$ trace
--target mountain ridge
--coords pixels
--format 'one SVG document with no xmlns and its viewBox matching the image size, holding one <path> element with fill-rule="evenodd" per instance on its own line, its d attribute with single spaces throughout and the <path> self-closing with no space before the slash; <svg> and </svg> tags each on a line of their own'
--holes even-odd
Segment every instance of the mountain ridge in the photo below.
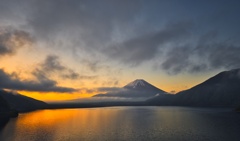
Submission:
<svg viewBox="0 0 240 141">
<path fill-rule="evenodd" d="M 24 112 L 40 109 L 45 108 L 47 105 L 47 103 L 25 96 L 21 95 L 21 94 L 9 92 L 2 90 L 0 90 L 0 97 L 2 97 L 8 104 L 11 109 L 14 109 L 18 111 L 19 112 Z"/>
<path fill-rule="evenodd" d="M 240 105 L 240 69 L 232 69 L 234 70 L 225 71 L 221 72 L 201 83 L 187 90 L 182 91 L 174 95 L 168 96 L 170 95 L 163 97 L 164 96 L 159 96 L 155 98 L 147 100 L 148 104 L 161 105 L 186 106 L 212 106 L 216 107 L 221 106 L 233 107 L 238 106 Z"/>
</svg>

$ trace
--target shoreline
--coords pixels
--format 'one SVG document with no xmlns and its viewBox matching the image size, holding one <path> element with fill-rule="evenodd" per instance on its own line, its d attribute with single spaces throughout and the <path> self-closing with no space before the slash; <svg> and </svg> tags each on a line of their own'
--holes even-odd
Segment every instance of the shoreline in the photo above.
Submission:
<svg viewBox="0 0 240 141">
<path fill-rule="evenodd" d="M 111 107 L 132 106 L 155 106 L 159 107 L 164 106 L 176 106 L 181 107 L 198 108 L 228 108 L 233 110 L 231 111 L 240 112 L 240 109 L 238 110 L 237 111 L 235 107 L 217 106 L 196 106 L 178 105 L 160 105 L 148 104 L 144 102 L 95 102 L 91 103 L 48 103 L 48 106 L 41 109 L 37 109 L 37 110 L 52 109 L 68 109 L 85 108 L 98 108 Z"/>
</svg>

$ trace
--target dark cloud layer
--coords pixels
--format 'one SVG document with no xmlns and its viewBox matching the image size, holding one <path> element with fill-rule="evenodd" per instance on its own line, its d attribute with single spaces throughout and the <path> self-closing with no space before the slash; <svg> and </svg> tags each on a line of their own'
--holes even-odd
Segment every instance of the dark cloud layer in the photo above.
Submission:
<svg viewBox="0 0 240 141">
<path fill-rule="evenodd" d="M 47 72 L 56 71 L 61 71 L 66 69 L 66 67 L 65 67 L 60 63 L 59 58 L 58 56 L 52 55 L 48 55 L 44 61 L 41 65 L 42 69 Z"/>
<path fill-rule="evenodd" d="M 79 78 L 79 74 L 73 71 L 73 70 L 66 67 L 62 65 L 61 61 L 60 63 L 60 58 L 58 56 L 52 55 L 48 55 L 44 61 L 44 62 L 40 64 L 40 66 L 39 71 L 40 71 L 45 74 L 48 75 L 52 74 L 53 73 L 59 73 L 61 77 L 71 79 L 77 79 Z"/>
<path fill-rule="evenodd" d="M 21 27 L 28 28 L 32 35 L 41 43 L 43 42 L 56 49 L 63 50 L 73 50 L 74 53 L 78 52 L 81 59 L 90 56 L 86 61 L 82 61 L 93 71 L 99 70 L 101 63 L 105 60 L 109 60 L 119 62 L 126 66 L 136 66 L 143 65 L 145 61 L 150 61 L 154 68 L 160 69 L 172 74 L 176 74 L 184 72 L 194 73 L 199 72 L 204 72 L 216 69 L 228 69 L 240 67 L 239 63 L 240 43 L 240 30 L 238 27 L 240 23 L 238 12 L 240 13 L 238 0 L 225 1 L 221 0 L 206 1 L 174 0 L 169 1 L 145 0 L 137 1 L 131 0 L 103 0 L 99 1 L 77 0 L 60 0 L 56 1 L 52 0 L 24 0 L 20 2 L 15 0 L 2 0 L 0 6 L 0 18 L 6 21 L 11 22 L 15 20 L 19 23 Z M 59 63 L 58 58 L 50 56 L 38 71 L 49 72 L 64 72 L 63 77 L 71 79 L 80 78 L 84 79 L 93 78 L 90 76 L 81 76 L 73 70 L 67 68 Z M 19 32 L 14 31 L 9 33 L 0 34 L 0 55 L 11 54 L 15 52 L 18 46 L 10 46 L 5 44 L 13 38 L 8 35 L 14 35 Z M 22 29 L 21 37 L 30 37 Z M 213 30 L 217 32 L 210 32 Z"/>
<path fill-rule="evenodd" d="M 118 92 L 122 90 L 122 88 L 118 87 L 101 87 L 96 89 L 98 90 L 96 91 L 103 92 Z"/>
<path fill-rule="evenodd" d="M 153 90 L 146 90 L 130 89 L 126 88 L 110 87 L 103 87 L 98 89 L 100 93 L 101 92 L 105 92 L 106 93 L 97 94 L 92 97 L 104 97 L 121 98 L 143 98 L 147 99 L 148 98 L 153 97 L 159 94 L 159 93 L 162 94 L 162 92 L 161 91 Z"/>
<path fill-rule="evenodd" d="M 120 0 L 114 1 L 108 0 L 98 1 L 76 0 L 58 0 L 57 2 L 53 0 L 47 1 L 36 0 L 29 4 L 31 8 L 28 9 L 27 14 L 27 21 L 28 26 L 32 28 L 35 35 L 40 39 L 47 40 L 51 40 L 52 42 L 56 42 L 63 37 L 69 41 L 71 45 L 77 48 L 83 48 L 80 46 L 88 46 L 84 50 L 93 51 L 97 45 L 100 49 L 100 45 L 112 39 L 111 38 L 112 30 L 116 24 L 124 24 L 128 22 L 133 20 L 136 13 L 139 9 L 141 7 L 140 2 L 132 1 Z"/>
<path fill-rule="evenodd" d="M 181 23 L 170 24 L 168 25 L 163 29 L 154 33 L 153 33 L 146 35 L 140 35 L 140 37 L 135 38 L 119 44 L 110 47 L 106 50 L 104 52 L 112 58 L 117 59 L 125 63 L 129 64 L 138 65 L 147 60 L 150 60 L 156 57 L 156 55 L 160 53 L 159 50 L 164 47 L 162 46 L 166 43 L 173 41 L 177 41 L 181 39 L 181 38 L 185 38 L 190 34 L 190 30 L 192 26 L 192 23 L 188 22 L 179 22 Z"/>
<path fill-rule="evenodd" d="M 13 54 L 20 48 L 30 44 L 34 41 L 33 40 L 29 33 L 25 31 L 16 29 L 12 27 L 0 27 L 0 56 L 6 55 L 10 55 Z"/>
<path fill-rule="evenodd" d="M 48 55 L 45 60 L 41 63 L 40 62 L 39 66 L 31 73 L 39 79 L 45 79 L 51 77 L 54 73 L 54 75 L 58 75 L 60 77 L 64 79 L 78 80 L 89 79 L 94 79 L 98 76 L 82 75 L 81 75 L 73 70 L 63 65 L 59 57 L 55 55 Z"/>
<path fill-rule="evenodd" d="M 177 74 L 183 72 L 188 72 L 193 73 L 204 72 L 219 69 L 229 69 L 240 68 L 240 55 L 239 57 L 240 51 L 240 45 L 238 44 L 231 43 L 227 42 L 217 41 L 213 39 L 209 42 L 209 38 L 206 38 L 205 39 L 205 35 L 204 36 L 204 41 L 202 37 L 196 45 L 189 45 L 177 47 L 174 47 L 166 52 L 166 56 L 164 59 L 163 63 L 157 65 L 161 65 L 159 67 L 165 70 L 170 74 Z"/>
<path fill-rule="evenodd" d="M 76 91 L 76 90 L 72 88 L 64 87 L 57 86 L 57 82 L 53 80 L 49 79 L 45 77 L 39 73 L 36 76 L 37 80 L 20 80 L 17 76 L 16 74 L 8 74 L 2 69 L 0 69 L 0 88 L 4 89 L 19 90 L 33 91 L 46 92 L 59 92 L 63 93 L 68 92 L 72 92 Z"/>
<path fill-rule="evenodd" d="M 36 75 L 40 74 L 45 77 L 47 76 L 51 76 L 52 74 L 56 74 L 63 78 L 68 79 L 76 80 L 79 79 L 93 79 L 97 77 L 95 76 L 81 75 L 73 70 L 67 67 L 62 64 L 59 57 L 55 55 L 48 55 L 44 61 L 44 62 L 39 64 L 39 68 L 38 66 L 33 72 L 34 75 Z"/>
</svg>

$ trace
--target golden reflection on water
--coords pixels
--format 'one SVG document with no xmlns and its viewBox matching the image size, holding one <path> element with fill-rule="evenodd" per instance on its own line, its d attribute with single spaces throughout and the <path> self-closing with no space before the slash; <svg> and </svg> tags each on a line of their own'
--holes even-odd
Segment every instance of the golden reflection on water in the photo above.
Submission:
<svg viewBox="0 0 240 141">
<path fill-rule="evenodd" d="M 170 136 L 174 130 L 175 126 L 177 125 L 176 121 L 181 120 L 182 115 L 178 112 L 168 112 L 168 110 L 160 110 L 163 112 L 158 112 L 158 110 L 149 108 L 139 108 L 135 109 L 120 107 L 122 108 L 104 108 L 82 109 L 48 110 L 43 110 L 22 114 L 10 124 L 13 125 L 7 127 L 15 130 L 12 131 L 5 129 L 5 133 L 8 132 L 12 132 L 11 138 L 9 138 L 9 141 L 40 141 L 44 140 L 49 141 L 68 140 L 72 141 L 87 140 L 117 140 L 115 139 L 131 140 L 131 138 L 144 138 L 144 134 L 154 138 L 159 136 L 159 133 L 163 133 L 166 135 Z"/>
<path fill-rule="evenodd" d="M 62 111 L 54 110 L 42 110 L 38 111 L 25 114 L 20 115 L 19 121 L 18 119 L 17 122 L 17 126 L 19 126 L 25 123 L 28 123 L 28 126 L 33 126 L 37 124 L 39 124 L 44 127 L 44 126 L 48 126 L 59 122 L 62 122 L 78 114 L 78 112 L 73 110 L 60 110 Z"/>
<path fill-rule="evenodd" d="M 170 107 L 172 108 L 164 107 L 117 107 L 113 108 L 66 109 L 54 110 L 44 110 L 21 114 L 18 118 L 12 119 L 2 131 L 0 131 L 0 141 L 95 141 L 136 140 L 147 140 L 176 141 L 195 140 L 196 136 L 200 140 L 216 140 L 220 141 L 229 136 L 225 136 L 226 129 L 231 132 L 233 137 L 239 139 L 240 135 L 236 131 L 240 130 L 240 124 L 233 124 L 221 121 L 229 121 L 234 123 L 239 120 L 240 116 L 236 117 L 236 115 L 225 118 L 224 113 L 219 115 L 218 113 L 212 114 L 215 111 L 206 112 L 196 109 Z M 215 116 L 218 116 L 217 121 Z"/>
<path fill-rule="evenodd" d="M 10 131 L 13 133 L 11 140 L 17 141 L 28 140 L 26 141 L 35 140 L 42 140 L 43 137 L 47 140 L 68 140 L 69 137 L 72 140 L 87 139 L 91 138 L 91 134 L 101 134 L 101 132 L 105 132 L 106 127 L 108 131 L 113 131 L 120 126 L 118 122 L 114 122 L 118 119 L 119 110 L 117 109 L 110 108 L 102 110 L 92 108 L 94 109 L 76 109 L 54 110 L 43 110 L 22 114 L 16 119 L 12 121 L 9 127 L 14 129 L 14 131 Z M 9 132 L 8 129 L 5 129 L 4 132 Z M 43 134 L 42 135 L 38 137 L 39 134 Z M 129 124 L 131 123 L 126 123 Z"/>
</svg>

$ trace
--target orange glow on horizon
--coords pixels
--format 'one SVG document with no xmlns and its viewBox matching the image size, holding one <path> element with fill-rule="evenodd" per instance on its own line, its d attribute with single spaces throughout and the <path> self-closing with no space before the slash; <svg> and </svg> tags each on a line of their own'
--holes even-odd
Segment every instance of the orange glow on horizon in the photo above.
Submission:
<svg viewBox="0 0 240 141">
<path fill-rule="evenodd" d="M 90 94 L 84 93 L 86 94 L 69 93 L 64 93 L 48 92 L 44 93 L 40 92 L 35 92 L 23 91 L 19 91 L 17 92 L 25 96 L 33 98 L 39 100 L 47 102 L 52 102 L 72 100 L 76 99 L 87 98 L 91 97 L 98 93 L 98 92 Z M 176 93 L 182 90 L 181 88 L 176 87 L 174 92 L 170 91 L 172 90 L 172 87 L 163 87 L 166 89 L 161 89 L 167 92 L 175 94 Z"/>
<path fill-rule="evenodd" d="M 61 101 L 70 100 L 82 98 L 92 97 L 95 94 L 79 94 L 63 93 L 48 93 L 50 92 L 46 93 L 34 92 L 23 91 L 19 91 L 17 92 L 25 96 L 33 98 L 39 100 L 48 102 L 55 101 Z"/>
<path fill-rule="evenodd" d="M 68 93 L 47 92 L 38 92 L 22 91 L 18 91 L 18 93 L 19 93 L 26 96 L 39 100 L 47 102 L 62 101 L 72 100 L 76 99 L 87 98 L 94 96 L 96 94 L 101 93 L 97 91 L 93 91 L 92 93 L 87 93 L 87 91 L 83 90 L 82 92 Z M 196 82 L 196 84 L 195 83 L 185 82 L 185 84 L 184 85 L 180 85 L 183 83 L 178 82 L 181 84 L 177 84 L 173 86 L 167 83 L 163 84 L 158 84 L 162 86 L 155 85 L 157 87 L 169 93 L 174 94 L 175 94 L 183 90 L 189 89 L 199 83 Z M 154 82 L 152 83 L 154 86 Z"/>
</svg>

